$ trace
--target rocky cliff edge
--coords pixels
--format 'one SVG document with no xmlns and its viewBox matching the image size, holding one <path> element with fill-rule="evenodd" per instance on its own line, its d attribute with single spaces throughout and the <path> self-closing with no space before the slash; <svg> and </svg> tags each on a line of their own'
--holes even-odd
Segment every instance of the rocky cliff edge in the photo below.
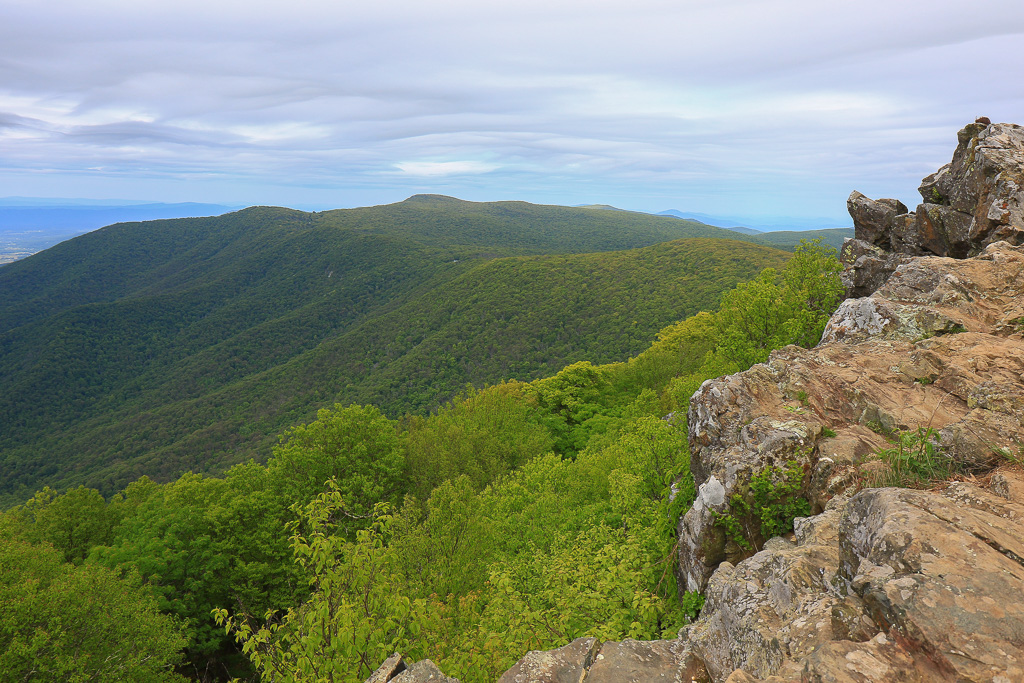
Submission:
<svg viewBox="0 0 1024 683">
<path fill-rule="evenodd" d="M 707 596 L 702 615 L 673 641 L 605 643 L 582 639 L 552 652 L 529 654 L 502 678 L 503 683 L 607 681 L 826 682 L 1024 681 L 1024 453 L 1024 246 L 1024 128 L 982 121 L 960 130 L 954 160 L 921 183 L 922 205 L 912 214 L 895 199 L 871 200 L 855 191 L 848 201 L 857 236 L 843 247 L 844 277 L 850 296 L 831 318 L 820 344 L 811 350 L 788 346 L 745 372 L 706 381 L 691 400 L 689 418 L 691 466 L 698 489 L 697 501 L 679 522 L 679 585 Z M 795 519 L 793 532 L 769 539 L 755 517 L 738 515 L 757 506 L 755 479 L 778 481 L 783 472 L 812 515 Z M 896 479 L 892 465 L 914 468 L 925 454 L 955 480 L 914 489 L 884 486 Z"/>
</svg>

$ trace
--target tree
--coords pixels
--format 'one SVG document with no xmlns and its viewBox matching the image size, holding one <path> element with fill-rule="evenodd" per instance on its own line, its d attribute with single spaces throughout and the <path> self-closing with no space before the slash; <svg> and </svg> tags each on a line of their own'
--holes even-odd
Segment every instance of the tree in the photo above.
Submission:
<svg viewBox="0 0 1024 683">
<path fill-rule="evenodd" d="M 727 361 L 743 369 L 766 360 L 771 350 L 795 343 L 809 348 L 818 343 L 828 318 L 842 300 L 844 290 L 839 279 L 840 266 L 831 247 L 821 247 L 820 239 L 809 242 L 802 240 L 793 257 L 781 273 L 767 268 L 756 278 L 725 293 L 716 319 L 719 336 L 718 353 Z"/>
<path fill-rule="evenodd" d="M 333 410 L 325 409 L 318 410 L 317 421 L 286 431 L 267 466 L 271 480 L 282 498 L 298 502 L 310 501 L 323 491 L 327 480 L 334 478 L 347 513 L 353 519 L 367 517 L 378 501 L 395 500 L 401 493 L 400 484 L 404 461 L 397 427 L 374 406 L 344 405 L 336 404 Z M 355 528 L 359 523 L 350 523 L 348 527 Z"/>
<path fill-rule="evenodd" d="M 265 679 L 284 683 L 361 682 L 394 651 L 402 652 L 414 659 L 425 656 L 427 621 L 424 599 L 414 600 L 405 595 L 387 548 L 393 518 L 386 503 L 373 506 L 368 527 L 356 531 L 354 542 L 337 533 L 336 523 L 345 509 L 344 495 L 333 479 L 324 484 L 327 490 L 306 506 L 295 506 L 301 520 L 291 525 L 294 560 L 307 577 L 313 595 L 304 604 L 281 615 L 268 611 L 264 625 L 257 624 L 251 615 L 243 612 L 232 617 L 226 609 L 214 609 L 214 617 L 235 637 Z"/>
<path fill-rule="evenodd" d="M 5 680 L 60 681 L 135 681 L 147 683 L 186 681 L 174 673 L 173 666 L 181 659 L 180 651 L 186 641 L 170 617 L 159 613 L 156 602 L 134 573 L 123 575 L 93 564 L 77 566 L 63 562 L 60 552 L 46 545 L 34 545 L 14 539 L 0 538 L 0 629 L 0 670 Z"/>
<path fill-rule="evenodd" d="M 80 486 L 61 495 L 49 487 L 45 487 L 24 505 L 14 509 L 9 513 L 15 520 L 25 540 L 35 543 L 47 542 L 62 553 L 65 561 L 81 564 L 93 546 L 109 544 L 117 521 L 116 513 L 96 490 Z"/>
</svg>

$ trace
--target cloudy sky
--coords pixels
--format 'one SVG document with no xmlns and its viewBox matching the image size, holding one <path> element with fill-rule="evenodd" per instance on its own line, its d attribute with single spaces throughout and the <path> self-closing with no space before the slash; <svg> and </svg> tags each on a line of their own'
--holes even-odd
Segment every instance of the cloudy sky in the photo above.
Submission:
<svg viewBox="0 0 1024 683">
<path fill-rule="evenodd" d="M 845 198 L 852 189 L 915 203 L 919 179 L 950 159 L 957 129 L 977 116 L 1024 124 L 1024 2 L 1017 0 L 292 0 L 4 0 L 0 5 L 0 196 L 85 197 L 282 205 L 325 208 L 387 203 L 423 191 L 476 200 L 514 199 L 561 204 L 605 203 L 636 210 L 670 209 L 755 217 L 811 217 L 846 225 Z"/>
</svg>

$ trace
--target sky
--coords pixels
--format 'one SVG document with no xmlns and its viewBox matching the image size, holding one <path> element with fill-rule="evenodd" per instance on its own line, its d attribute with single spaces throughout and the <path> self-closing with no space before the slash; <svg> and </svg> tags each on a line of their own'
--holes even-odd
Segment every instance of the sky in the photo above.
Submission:
<svg viewBox="0 0 1024 683">
<path fill-rule="evenodd" d="M 959 128 L 980 116 L 1024 125 L 1024 3 L 1019 0 L 613 0 L 172 0 L 4 0 L 0 5 L 0 195 L 275 205 L 324 209 L 389 203 L 423 191 L 478 201 L 515 200 L 564 205 L 605 204 L 641 211 L 677 210 L 754 218 L 789 217 L 838 226 L 850 225 L 844 202 L 852 189 L 917 205 L 919 180 L 950 160 Z"/>
</svg>

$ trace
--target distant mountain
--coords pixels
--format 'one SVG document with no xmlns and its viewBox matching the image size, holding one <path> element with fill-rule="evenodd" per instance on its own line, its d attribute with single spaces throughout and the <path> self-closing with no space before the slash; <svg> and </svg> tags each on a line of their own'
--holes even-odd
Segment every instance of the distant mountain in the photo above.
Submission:
<svg viewBox="0 0 1024 683">
<path fill-rule="evenodd" d="M 435 195 L 419 195 L 392 205 L 311 213 L 259 206 L 216 217 L 121 223 L 96 230 L 0 269 L 0 496 L 0 505 L 16 502 L 46 484 L 63 487 L 84 483 L 110 493 L 144 473 L 162 481 L 186 471 L 216 471 L 250 457 L 266 458 L 277 433 L 335 402 L 374 402 L 393 415 L 430 409 L 470 384 L 540 377 L 574 361 L 614 362 L 642 350 L 661 327 L 704 308 L 714 308 L 721 292 L 768 266 L 779 267 L 789 256 L 729 231 L 690 221 L 630 212 L 534 205 L 523 202 L 474 203 Z"/>
<path fill-rule="evenodd" d="M 744 234 L 751 235 L 756 235 L 763 234 L 762 231 L 752 228 L 740 226 L 721 226 L 727 229 Z"/>
<path fill-rule="evenodd" d="M 621 209 L 617 207 L 611 205 L 603 204 L 592 204 L 588 205 L 577 205 L 576 208 L 583 208 L 598 209 L 620 211 L 626 211 L 625 209 Z"/>
<path fill-rule="evenodd" d="M 843 241 L 854 236 L 854 228 L 821 228 L 833 221 L 826 219 L 778 219 L 778 223 L 769 222 L 759 224 L 755 227 L 739 225 L 743 219 L 719 217 L 698 213 L 686 213 L 675 210 L 668 210 L 656 214 L 688 220 L 696 220 L 743 234 L 751 236 L 753 241 L 783 249 L 791 249 L 803 239 L 810 240 L 821 238 L 823 243 L 833 247 L 838 251 L 842 246 Z"/>
<path fill-rule="evenodd" d="M 774 231 L 751 236 L 751 240 L 757 243 L 782 249 L 791 249 L 802 240 L 811 240 L 820 238 L 823 244 L 829 245 L 839 251 L 846 239 L 854 237 L 854 228 L 832 228 L 830 229 L 795 231 Z"/>
<path fill-rule="evenodd" d="M 732 219 L 705 214 L 692 212 L 683 212 L 673 209 L 656 213 L 655 215 L 661 215 L 684 219 L 694 220 L 748 234 L 755 234 L 762 231 L 753 228 L 741 226 L 742 221 L 736 219 Z"/>
<path fill-rule="evenodd" d="M 664 215 L 695 220 L 711 225 L 735 229 L 735 226 L 741 226 L 761 232 L 788 231 L 798 231 L 830 229 L 842 226 L 845 221 L 838 221 L 834 218 L 820 217 L 761 217 L 757 218 L 725 215 L 716 215 L 694 212 L 683 212 L 673 209 L 660 212 L 655 215 Z"/>
<path fill-rule="evenodd" d="M 220 215 L 239 208 L 215 204 L 189 203 L 146 203 L 134 202 L 114 204 L 91 200 L 9 197 L 0 199 L 0 264 L 16 260 L 47 248 L 72 237 L 118 222 Z"/>
</svg>

